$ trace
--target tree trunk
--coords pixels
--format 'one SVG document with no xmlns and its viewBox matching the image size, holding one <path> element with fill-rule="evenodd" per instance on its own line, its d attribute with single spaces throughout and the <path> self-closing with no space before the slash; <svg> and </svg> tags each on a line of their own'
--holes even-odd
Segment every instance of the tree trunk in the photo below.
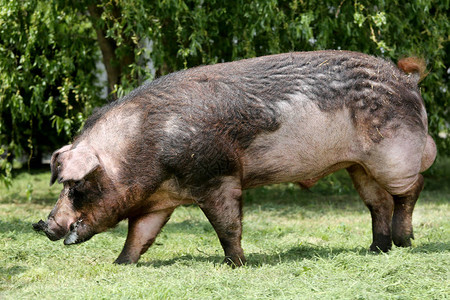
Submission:
<svg viewBox="0 0 450 300">
<path fill-rule="evenodd" d="M 129 36 L 123 36 L 123 42 L 120 47 L 123 54 L 118 58 L 117 52 L 118 46 L 115 39 L 106 36 L 107 29 L 113 27 L 113 22 L 121 18 L 120 8 L 113 4 L 112 13 L 114 20 L 108 20 L 107 21 L 101 20 L 102 15 L 104 11 L 104 8 L 95 4 L 88 4 L 88 11 L 91 17 L 93 25 L 96 31 L 98 44 L 102 53 L 103 61 L 106 70 L 108 83 L 108 95 L 111 100 L 115 100 L 118 96 L 114 91 L 116 85 L 122 84 L 121 80 L 123 75 L 129 76 L 129 67 L 135 60 L 134 48 L 135 46 Z"/>
</svg>

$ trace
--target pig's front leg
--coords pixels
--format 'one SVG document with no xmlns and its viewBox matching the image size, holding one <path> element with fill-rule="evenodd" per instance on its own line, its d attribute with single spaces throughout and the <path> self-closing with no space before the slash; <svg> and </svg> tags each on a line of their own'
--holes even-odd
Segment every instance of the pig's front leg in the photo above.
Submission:
<svg viewBox="0 0 450 300">
<path fill-rule="evenodd" d="M 142 254 L 146 252 L 149 247 L 151 246 L 161 229 L 169 219 L 174 209 L 167 209 L 153 212 L 140 216 L 129 219 L 128 235 L 122 251 L 119 256 L 114 262 L 118 264 L 128 264 L 137 262 Z"/>
<path fill-rule="evenodd" d="M 239 180 L 233 177 L 226 177 L 222 179 L 221 185 L 209 192 L 207 197 L 199 200 L 199 205 L 217 233 L 225 254 L 225 263 L 234 266 L 240 266 L 245 264 L 245 258 L 241 245 L 242 223 L 242 199 L 241 201 L 242 192 Z"/>
</svg>

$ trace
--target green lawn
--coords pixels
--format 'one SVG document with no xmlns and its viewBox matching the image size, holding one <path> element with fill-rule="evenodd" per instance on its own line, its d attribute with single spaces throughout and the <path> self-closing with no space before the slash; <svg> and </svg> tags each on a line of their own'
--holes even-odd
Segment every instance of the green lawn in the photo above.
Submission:
<svg viewBox="0 0 450 300">
<path fill-rule="evenodd" d="M 60 186 L 48 187 L 50 172 L 17 173 L 13 186 L 8 190 L 0 185 L 0 299 L 133 299 L 137 298 L 158 299 L 399 299 L 450 299 L 450 159 L 440 159 L 426 175 L 426 186 L 416 207 L 413 220 L 416 238 L 411 249 L 395 248 L 387 254 L 373 254 L 367 251 L 371 241 L 371 224 L 369 212 L 355 193 L 344 171 L 322 181 L 310 191 L 301 190 L 294 184 L 274 185 L 251 190 L 245 192 L 243 247 L 249 264 L 236 270 L 222 264 L 223 252 L 213 229 L 197 206 L 179 207 L 154 244 L 137 265 L 121 266 L 111 264 L 119 253 L 126 237 L 126 222 L 122 223 L 113 230 L 98 235 L 82 245 L 64 246 L 61 241 L 53 242 L 32 230 L 31 223 L 47 216 L 58 197 Z"/>
</svg>

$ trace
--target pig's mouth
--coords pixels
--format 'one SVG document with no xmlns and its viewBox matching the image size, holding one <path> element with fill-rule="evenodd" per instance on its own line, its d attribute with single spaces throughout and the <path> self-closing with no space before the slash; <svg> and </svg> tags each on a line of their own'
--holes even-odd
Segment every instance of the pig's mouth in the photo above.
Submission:
<svg viewBox="0 0 450 300">
<path fill-rule="evenodd" d="M 64 243 L 65 245 L 69 245 L 83 242 L 86 239 L 79 239 L 79 235 L 78 230 L 81 226 L 86 226 L 82 223 L 83 221 L 84 220 L 80 219 L 70 225 L 70 230 L 66 236 L 65 235 Z"/>
<path fill-rule="evenodd" d="M 55 241 L 64 238 L 64 244 L 67 245 L 75 244 L 83 242 L 90 238 L 80 238 L 79 228 L 80 230 L 83 226 L 85 230 L 86 224 L 84 224 L 82 219 L 80 219 L 70 225 L 69 230 L 66 234 L 60 235 L 54 232 L 48 228 L 48 223 L 41 220 L 39 222 L 32 224 L 33 228 L 36 232 L 44 232 L 45 234 L 50 240 Z"/>
</svg>

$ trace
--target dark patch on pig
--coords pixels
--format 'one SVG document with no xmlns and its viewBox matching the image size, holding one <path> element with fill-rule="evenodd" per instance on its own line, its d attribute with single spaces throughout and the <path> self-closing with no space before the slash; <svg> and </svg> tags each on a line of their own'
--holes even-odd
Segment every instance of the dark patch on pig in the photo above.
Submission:
<svg viewBox="0 0 450 300">
<path fill-rule="evenodd" d="M 97 182 L 96 177 L 88 175 L 86 179 L 78 182 L 69 182 L 70 188 L 69 186 L 68 196 L 71 201 L 73 206 L 76 210 L 80 210 L 84 207 L 93 203 L 96 202 L 96 199 L 100 199 L 103 197 L 102 192 L 103 189 L 101 187 Z"/>
<path fill-rule="evenodd" d="M 147 114 L 142 127 L 142 134 L 138 135 L 130 150 L 126 177 L 135 180 L 144 174 L 159 172 L 166 175 L 175 175 L 181 185 L 196 187 L 213 178 L 233 174 L 240 171 L 239 153 L 250 145 L 256 136 L 263 132 L 273 132 L 279 128 L 281 118 L 277 103 L 281 101 L 290 101 L 290 96 L 297 91 L 297 84 L 293 81 L 283 81 L 276 85 L 272 84 L 277 73 L 273 74 L 269 71 L 285 67 L 287 73 L 294 72 L 289 62 L 275 60 L 268 64 L 256 64 L 252 62 L 252 72 L 248 73 L 246 68 L 240 70 L 227 68 L 215 70 L 214 65 L 176 73 L 148 86 L 147 94 L 135 100 Z M 142 169 L 135 168 L 142 159 L 150 163 Z M 141 178 L 144 186 L 155 179 Z"/>
</svg>

